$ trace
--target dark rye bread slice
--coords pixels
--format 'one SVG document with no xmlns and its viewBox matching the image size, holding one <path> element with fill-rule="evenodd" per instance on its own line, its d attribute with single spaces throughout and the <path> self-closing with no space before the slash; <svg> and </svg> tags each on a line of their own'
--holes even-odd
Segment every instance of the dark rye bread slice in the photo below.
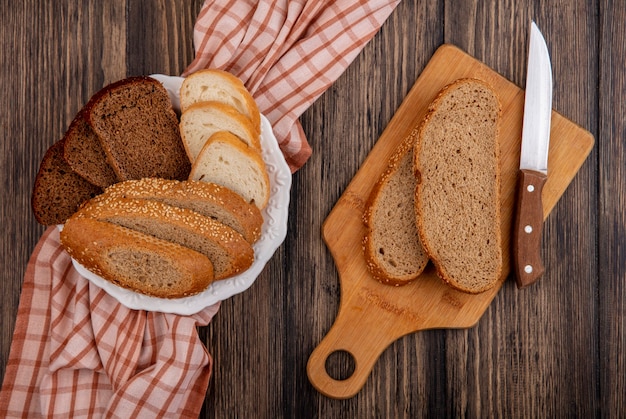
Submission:
<svg viewBox="0 0 626 419">
<path fill-rule="evenodd" d="M 121 80 L 107 86 L 94 95 L 85 107 L 85 118 L 99 138 L 110 164 L 120 180 L 139 179 L 146 177 L 156 177 L 183 180 L 188 177 L 191 166 L 180 136 L 178 121 L 167 92 L 160 82 L 149 77 L 139 76 Z"/>
<path fill-rule="evenodd" d="M 102 192 L 101 188 L 93 185 L 73 171 L 63 158 L 64 140 L 63 138 L 52 145 L 45 154 L 41 162 L 34 184 L 31 200 L 31 205 L 35 218 L 40 224 L 49 225 L 62 224 L 77 211 L 82 203 Z"/>
<path fill-rule="evenodd" d="M 150 236 L 121 226 L 89 218 L 72 217 L 68 220 L 60 234 L 61 243 L 68 253 L 88 270 L 119 286 L 148 295 L 163 298 L 178 298 L 196 294 L 206 289 L 214 279 L 213 266 L 211 262 L 206 256 L 185 247 Z"/>
<path fill-rule="evenodd" d="M 256 206 L 245 201 L 241 196 L 229 189 L 215 184 L 197 181 L 180 181 L 157 178 L 146 178 L 138 180 L 131 180 L 118 183 L 108 188 L 98 199 L 105 199 L 109 197 L 139 198 L 162 202 L 166 204 L 195 211 L 202 215 L 213 218 L 240 233 L 249 243 L 253 244 L 260 238 L 263 222 L 263 218 L 260 211 Z"/>
<path fill-rule="evenodd" d="M 501 276 L 502 268 L 502 257 L 500 219 L 500 209 L 499 122 L 501 110 L 496 93 L 484 82 L 472 79 L 461 79 L 444 88 L 433 102 L 421 126 L 414 152 L 414 169 L 417 180 L 415 199 L 416 220 L 421 240 L 440 277 L 451 286 L 463 292 L 480 293 L 494 286 Z"/>
<path fill-rule="evenodd" d="M 237 274 L 250 267 L 254 259 L 254 252 L 251 246 L 239 233 L 219 222 L 190 210 L 174 207 L 160 202 L 141 199 L 114 197 L 109 197 L 105 199 L 98 199 L 87 202 L 74 216 L 78 218 L 86 217 L 115 224 L 174 243 L 184 246 L 203 254 L 209 258 L 213 264 L 215 279 L 223 279 Z"/>
<path fill-rule="evenodd" d="M 71 123 L 65 136 L 64 157 L 72 170 L 93 184 L 101 188 L 104 188 L 117 182 L 118 178 L 113 169 L 107 162 L 107 157 L 98 137 L 84 118 L 82 110 Z"/>
<path fill-rule="evenodd" d="M 414 208 L 414 193 L 416 181 L 413 171 L 413 145 L 418 132 L 414 129 L 395 151 L 389 161 L 388 166 L 375 185 L 367 201 L 363 219 L 367 229 L 363 242 L 364 253 L 368 269 L 374 278 L 384 284 L 398 286 L 410 283 L 420 275 L 428 263 L 428 258 L 421 244 L 417 229 Z"/>
</svg>

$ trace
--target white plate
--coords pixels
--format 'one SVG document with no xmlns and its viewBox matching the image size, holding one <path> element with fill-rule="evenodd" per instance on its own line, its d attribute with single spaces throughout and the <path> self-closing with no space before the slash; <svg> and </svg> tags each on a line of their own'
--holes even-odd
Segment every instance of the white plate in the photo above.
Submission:
<svg viewBox="0 0 626 419">
<path fill-rule="evenodd" d="M 246 290 L 252 285 L 278 247 L 282 244 L 286 235 L 291 182 L 291 173 L 275 138 L 269 121 L 261 115 L 261 134 L 262 156 L 266 164 L 270 181 L 270 198 L 267 206 L 262 212 L 264 221 L 261 237 L 254 245 L 255 260 L 249 269 L 238 275 L 227 279 L 214 282 L 203 292 L 193 296 L 176 299 L 165 299 L 147 296 L 119 287 L 97 275 L 89 271 L 73 259 L 73 264 L 80 274 L 104 290 L 125 306 L 134 309 L 189 315 Z M 152 75 L 152 77 L 162 82 L 169 93 L 175 109 L 179 110 L 179 91 L 183 78 L 174 76 Z"/>
</svg>

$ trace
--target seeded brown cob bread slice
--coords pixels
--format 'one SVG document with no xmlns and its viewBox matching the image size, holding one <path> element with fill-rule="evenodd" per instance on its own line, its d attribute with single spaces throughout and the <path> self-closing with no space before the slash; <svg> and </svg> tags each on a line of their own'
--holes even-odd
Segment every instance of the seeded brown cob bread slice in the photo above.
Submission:
<svg viewBox="0 0 626 419">
<path fill-rule="evenodd" d="M 108 164 L 106 155 L 98 137 L 84 118 L 81 110 L 71 123 L 65 136 L 64 151 L 64 157 L 72 170 L 93 184 L 101 188 L 104 188 L 119 181 L 112 167 Z"/>
<path fill-rule="evenodd" d="M 106 86 L 93 96 L 85 107 L 85 118 L 98 137 L 110 164 L 120 180 L 139 179 L 146 177 L 157 177 L 182 180 L 186 179 L 190 170 L 190 163 L 181 140 L 177 117 L 173 109 L 168 93 L 160 82 L 150 77 L 140 76 L 127 78 Z"/>
<path fill-rule="evenodd" d="M 418 130 L 414 130 L 400 145 L 389 160 L 388 167 L 379 179 L 369 196 L 364 214 L 364 220 L 367 230 L 363 240 L 363 247 L 368 269 L 374 278 L 385 284 L 399 286 L 410 283 L 422 273 L 428 262 L 428 258 L 422 245 L 417 231 L 414 207 L 414 194 L 416 182 L 413 172 L 413 146 Z"/>
<path fill-rule="evenodd" d="M 191 105 L 201 102 L 209 102 L 214 101 L 224 103 L 233 107 L 248 118 L 258 133 L 260 133 L 260 114 L 257 105 L 252 96 L 241 80 L 232 74 L 222 70 L 216 69 L 202 69 L 186 77 L 183 82 L 180 89 L 180 97 L 181 111 L 184 113 Z"/>
<path fill-rule="evenodd" d="M 494 286 L 501 276 L 502 260 L 500 213 L 499 121 L 501 111 L 497 94 L 484 82 L 471 79 L 461 79 L 444 88 L 431 105 L 420 129 L 414 152 L 414 169 L 417 179 L 415 198 L 416 221 L 423 246 L 436 267 L 438 275 L 447 283 L 458 290 L 470 293 L 482 292 Z"/>
<path fill-rule="evenodd" d="M 213 266 L 210 260 L 204 255 L 183 246 L 166 241 L 114 224 L 89 218 L 73 217 L 66 222 L 60 236 L 62 245 L 72 257 L 90 271 L 119 286 L 148 295 L 164 298 L 178 298 L 199 293 L 208 287 L 214 279 Z"/>
<path fill-rule="evenodd" d="M 251 244 L 255 242 L 260 238 L 263 219 L 259 209 L 254 205 L 247 202 L 238 194 L 227 188 L 211 183 L 196 181 L 180 181 L 157 178 L 145 178 L 140 180 L 131 180 L 118 183 L 108 188 L 96 199 L 106 199 L 110 197 L 139 198 L 157 201 L 180 208 L 185 208 L 214 219 L 232 228 L 239 233 Z"/>
<path fill-rule="evenodd" d="M 174 243 L 184 246 L 203 254 L 213 263 L 215 279 L 223 279 L 239 273 L 250 267 L 254 259 L 254 252 L 251 246 L 239 233 L 219 222 L 190 210 L 174 207 L 160 202 L 142 199 L 111 197 L 104 199 L 96 199 L 87 203 L 74 216 L 78 218 L 86 217 L 115 224 Z"/>
<path fill-rule="evenodd" d="M 259 151 L 246 145 L 229 132 L 220 130 L 210 137 L 193 163 L 189 179 L 218 184 L 233 190 L 250 203 L 254 203 L 259 209 L 264 209 L 269 200 L 270 192 L 269 178 L 266 166 Z"/>
<path fill-rule="evenodd" d="M 77 211 L 82 203 L 102 192 L 101 188 L 93 185 L 73 171 L 63 158 L 64 140 L 63 138 L 52 145 L 45 154 L 41 162 L 34 184 L 31 200 L 31 205 L 35 218 L 40 224 L 49 225 L 62 224 Z"/>
</svg>

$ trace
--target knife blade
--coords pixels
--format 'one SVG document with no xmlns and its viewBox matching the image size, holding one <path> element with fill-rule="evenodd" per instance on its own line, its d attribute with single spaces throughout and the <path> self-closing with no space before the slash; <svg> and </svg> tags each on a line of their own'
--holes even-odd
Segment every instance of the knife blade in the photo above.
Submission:
<svg viewBox="0 0 626 419">
<path fill-rule="evenodd" d="M 541 239 L 543 222 L 542 191 L 548 175 L 548 155 L 552 106 L 552 71 L 549 53 L 544 39 L 535 22 L 531 22 L 523 121 L 520 166 L 518 177 L 516 215 L 514 230 L 514 266 L 518 288 L 524 288 L 536 282 L 544 273 L 544 266 L 541 257 Z"/>
</svg>

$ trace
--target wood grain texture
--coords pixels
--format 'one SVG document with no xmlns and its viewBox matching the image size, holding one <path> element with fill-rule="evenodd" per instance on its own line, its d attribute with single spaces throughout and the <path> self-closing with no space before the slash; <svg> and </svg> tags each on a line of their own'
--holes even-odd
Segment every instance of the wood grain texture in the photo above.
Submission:
<svg viewBox="0 0 626 419">
<path fill-rule="evenodd" d="M 402 1 L 381 30 L 340 78 L 300 119 L 314 151 L 310 161 L 293 177 L 288 238 L 250 290 L 224 302 L 213 323 L 199 331 L 213 357 L 215 369 L 201 417 L 529 417 L 620 417 L 626 409 L 626 209 L 624 96 L 626 92 L 625 9 L 622 3 L 605 0 L 437 1 Z M 381 354 L 364 388 L 350 400 L 333 400 L 318 394 L 305 376 L 308 357 L 330 328 L 338 312 L 340 291 L 337 269 L 321 237 L 322 224 L 376 142 L 437 47 L 446 41 L 459 46 L 519 86 L 524 86 L 528 24 L 534 18 L 549 44 L 555 77 L 553 106 L 558 112 L 595 134 L 596 146 L 545 222 L 542 241 L 546 273 L 537 285 L 519 292 L 511 276 L 474 328 L 458 330 L 431 330 L 408 335 L 394 343 Z M 116 0 L 105 2 L 60 0 L 52 2 L 27 0 L 0 5 L 1 126 L 5 135 L 0 150 L 1 296 L 0 377 L 4 377 L 23 276 L 30 253 L 43 231 L 30 213 L 30 191 L 40 160 L 48 146 L 59 138 L 83 103 L 102 85 L 127 75 L 157 72 L 177 74 L 193 59 L 192 26 L 203 0 Z M 345 372 L 351 362 L 339 356 L 329 367 L 333 375 Z"/>
</svg>

